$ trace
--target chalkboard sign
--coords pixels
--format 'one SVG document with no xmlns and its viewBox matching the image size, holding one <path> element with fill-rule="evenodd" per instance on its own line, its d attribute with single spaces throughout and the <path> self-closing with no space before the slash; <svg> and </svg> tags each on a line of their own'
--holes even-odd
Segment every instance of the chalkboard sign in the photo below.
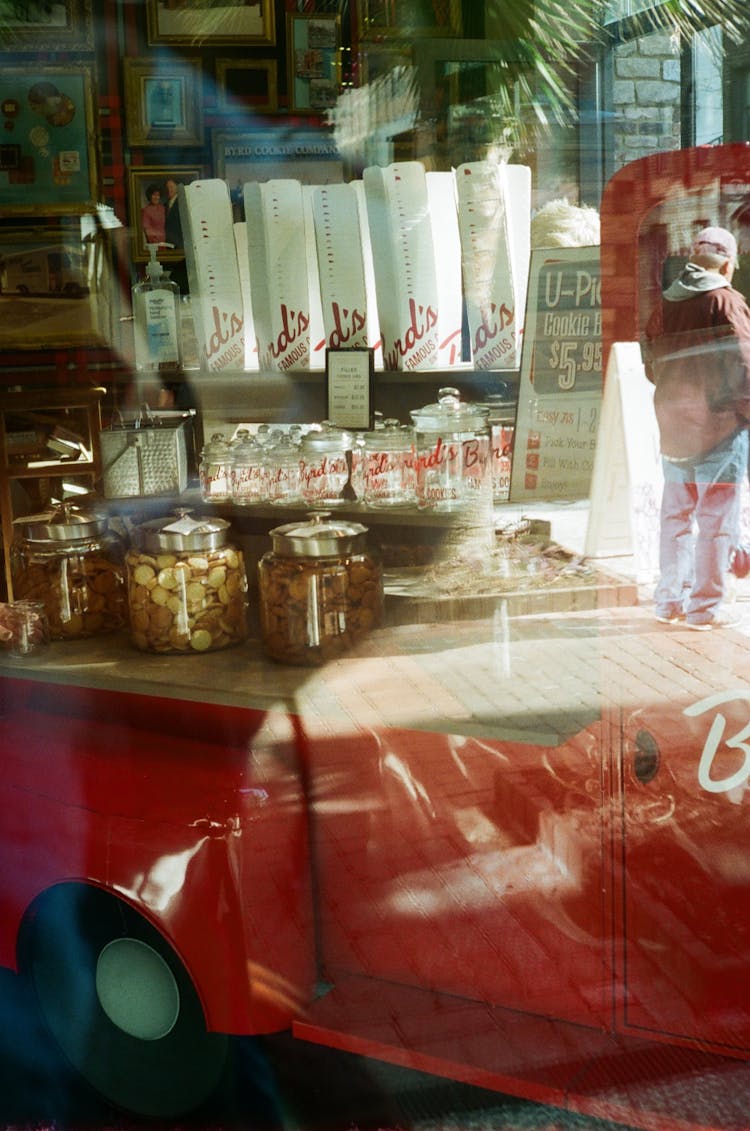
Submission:
<svg viewBox="0 0 750 1131">
<path fill-rule="evenodd" d="M 541 249 L 532 252 L 522 353 L 510 496 L 511 501 L 534 499 L 580 499 L 589 495 L 602 395 L 601 299 L 599 247 Z"/>
</svg>

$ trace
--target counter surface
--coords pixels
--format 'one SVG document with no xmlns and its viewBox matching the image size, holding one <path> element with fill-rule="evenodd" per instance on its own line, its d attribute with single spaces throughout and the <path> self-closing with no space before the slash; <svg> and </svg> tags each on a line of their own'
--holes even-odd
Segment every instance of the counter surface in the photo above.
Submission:
<svg viewBox="0 0 750 1131">
<path fill-rule="evenodd" d="M 91 640 L 53 643 L 48 649 L 20 660 L 0 659 L 0 675 L 151 696 L 301 714 L 338 730 L 390 727 L 556 745 L 598 720 L 608 702 L 624 712 L 692 701 L 739 685 L 735 672 L 744 670 L 749 640 L 741 630 L 706 635 L 658 625 L 647 608 L 610 608 L 598 610 L 512 618 L 500 616 L 442 624 L 397 625 L 375 631 L 354 652 L 321 668 L 289 667 L 265 660 L 257 638 L 227 650 L 195 655 L 151 655 L 134 650 L 126 633 Z"/>
</svg>

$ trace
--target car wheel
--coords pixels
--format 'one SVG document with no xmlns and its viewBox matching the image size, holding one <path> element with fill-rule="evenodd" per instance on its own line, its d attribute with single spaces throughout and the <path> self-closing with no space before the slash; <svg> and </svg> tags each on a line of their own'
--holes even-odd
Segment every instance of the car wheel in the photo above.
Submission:
<svg viewBox="0 0 750 1131">
<path fill-rule="evenodd" d="M 215 1088 L 224 1065 L 228 1040 L 224 1035 L 207 1033 L 198 996 L 180 959 L 151 924 L 115 897 L 81 885 L 62 885 L 50 890 L 34 907 L 22 937 L 21 970 L 30 980 L 45 1022 L 69 1062 L 107 1101 L 138 1114 L 157 1117 L 181 1115 L 196 1108 Z"/>
</svg>

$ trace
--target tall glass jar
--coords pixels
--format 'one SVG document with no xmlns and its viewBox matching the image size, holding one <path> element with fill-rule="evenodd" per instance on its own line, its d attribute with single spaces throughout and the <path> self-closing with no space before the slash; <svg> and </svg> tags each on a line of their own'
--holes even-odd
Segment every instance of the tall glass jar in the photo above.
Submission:
<svg viewBox="0 0 750 1131">
<path fill-rule="evenodd" d="M 51 638 L 57 640 L 85 638 L 119 629 L 125 622 L 126 615 L 123 541 L 110 529 L 107 517 L 68 503 L 64 503 L 41 514 L 17 519 L 11 554 L 11 573 L 14 595 L 19 600 L 39 602 L 44 606 Z"/>
<path fill-rule="evenodd" d="M 201 494 L 204 501 L 215 502 L 228 501 L 231 497 L 231 478 L 232 456 L 230 442 L 220 433 L 214 433 L 203 449 L 199 465 L 199 475 Z"/>
<path fill-rule="evenodd" d="M 358 523 L 331 519 L 330 512 L 320 512 L 303 521 L 287 524 L 271 531 L 273 548 L 264 555 L 259 564 L 260 621 L 263 646 L 268 656 L 280 662 L 302 665 L 318 665 L 337 657 L 381 623 L 383 612 L 383 577 L 379 557 L 367 546 L 367 528 Z"/>
<path fill-rule="evenodd" d="M 261 503 L 265 499 L 262 484 L 262 470 L 263 454 L 262 447 L 250 433 L 246 432 L 235 440 L 231 456 L 231 497 L 233 502 L 241 507 Z"/>
<path fill-rule="evenodd" d="M 463 402 L 457 389 L 443 387 L 439 392 L 438 402 L 411 412 L 415 430 L 417 481 L 417 502 L 420 507 L 440 511 L 459 511 L 473 521 L 490 523 L 492 511 L 492 495 L 488 409 L 482 405 Z"/>
<path fill-rule="evenodd" d="M 516 403 L 508 398 L 498 397 L 490 397 L 487 402 L 491 442 L 491 473 L 493 497 L 494 502 L 504 502 L 509 500 L 516 413 Z"/>
<path fill-rule="evenodd" d="M 330 507 L 345 504 L 348 496 L 353 439 L 350 433 L 326 421 L 321 426 L 310 429 L 303 438 L 300 445 L 300 489 L 303 502 L 312 506 Z"/>
<path fill-rule="evenodd" d="M 292 436 L 285 435 L 269 450 L 266 464 L 264 464 L 267 500 L 270 504 L 279 506 L 298 504 L 301 500 L 300 457 L 299 447 Z"/>
<path fill-rule="evenodd" d="M 363 475 L 363 500 L 368 506 L 379 507 L 401 506 L 414 503 L 416 492 L 414 469 L 414 440 L 412 428 L 402 427 L 397 419 L 386 419 L 381 427 L 365 434 L 364 438 Z"/>
<path fill-rule="evenodd" d="M 193 518 L 188 510 L 178 510 L 172 515 L 145 522 L 133 531 L 133 547 L 127 554 L 128 599 L 132 642 L 142 651 L 185 654 L 215 650 L 245 641 L 247 635 L 246 608 L 247 581 L 242 551 L 229 541 L 229 522 L 212 516 Z"/>
</svg>

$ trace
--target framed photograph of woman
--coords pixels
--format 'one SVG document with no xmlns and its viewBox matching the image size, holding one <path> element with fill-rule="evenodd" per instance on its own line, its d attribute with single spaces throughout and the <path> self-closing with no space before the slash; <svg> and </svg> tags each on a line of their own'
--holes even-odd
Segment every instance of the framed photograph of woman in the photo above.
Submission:
<svg viewBox="0 0 750 1131">
<path fill-rule="evenodd" d="M 53 3 L 32 3 L 15 0 L 0 0 L 0 50 L 15 53 L 49 51 L 87 51 L 93 49 L 92 0 L 57 0 Z"/>
<path fill-rule="evenodd" d="M 148 244 L 158 244 L 158 259 L 163 262 L 184 260 L 184 245 L 178 198 L 179 186 L 202 178 L 205 174 L 204 166 L 143 166 L 131 167 L 129 175 L 130 220 L 133 261 L 143 261 L 149 258 Z"/>
<path fill-rule="evenodd" d="M 200 59 L 181 58 L 179 62 L 170 60 L 156 61 L 137 58 L 125 58 L 124 66 L 126 129 L 128 144 L 135 147 L 162 147 L 166 145 L 199 146 L 203 144 L 202 85 L 202 67 Z"/>
<path fill-rule="evenodd" d="M 196 48 L 221 44 L 250 45 L 273 45 L 275 41 L 275 12 L 273 0 L 147 0 L 148 38 L 150 44 L 168 43 L 177 44 L 188 44 Z"/>
</svg>

